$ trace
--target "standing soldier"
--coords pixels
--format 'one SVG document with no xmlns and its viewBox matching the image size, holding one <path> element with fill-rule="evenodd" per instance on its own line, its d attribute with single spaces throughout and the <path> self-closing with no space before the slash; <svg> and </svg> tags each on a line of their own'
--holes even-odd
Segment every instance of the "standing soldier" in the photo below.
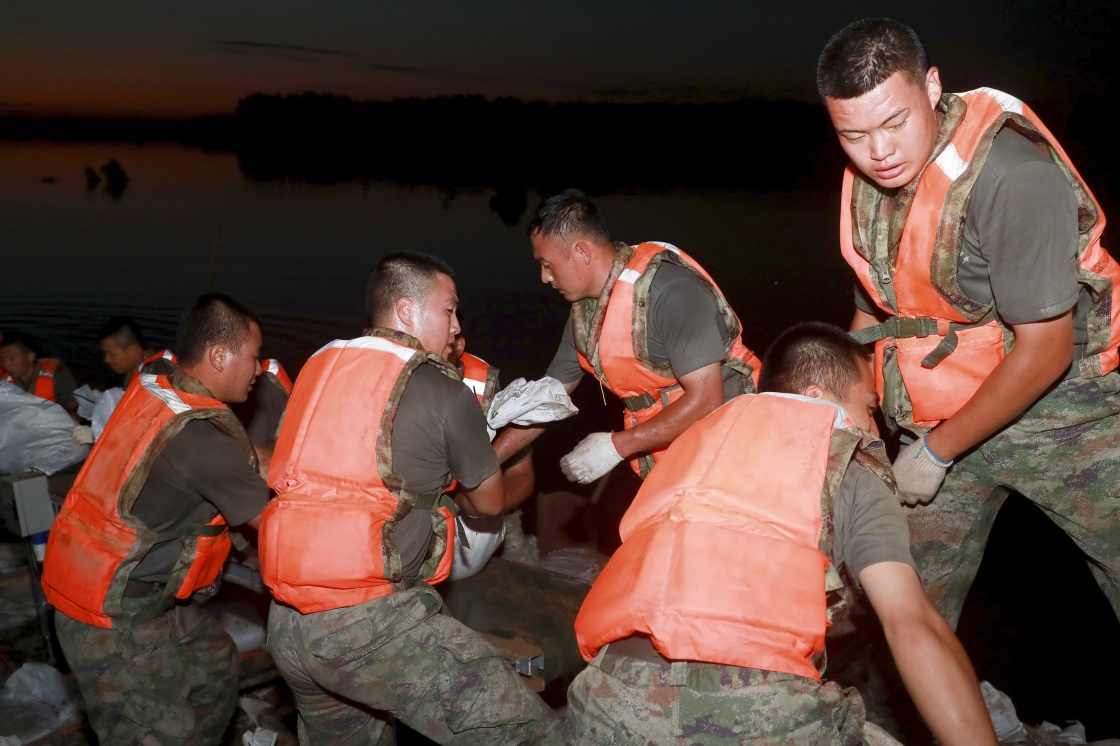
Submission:
<svg viewBox="0 0 1120 746">
<path fill-rule="evenodd" d="M 499 515 L 503 508 L 503 482 L 478 401 L 447 361 L 458 330 L 456 288 L 450 267 L 435 257 L 402 253 L 384 257 L 371 277 L 367 293 L 370 333 L 356 339 L 331 342 L 309 359 L 297 379 L 273 455 L 269 482 L 279 495 L 262 516 L 259 540 L 262 574 L 275 598 L 269 617 L 269 644 L 278 668 L 293 691 L 300 714 L 300 743 L 341 745 L 390 743 L 389 715 L 441 743 L 558 743 L 558 730 L 551 711 L 531 692 L 497 651 L 462 623 L 439 613 L 442 598 L 432 586 L 449 575 L 456 532 L 455 504 L 442 492 L 458 480 L 457 507 L 470 515 Z"/>
<path fill-rule="evenodd" d="M 587 372 L 621 398 L 626 409 L 623 431 L 591 434 L 560 462 L 567 478 L 584 484 L 596 480 L 628 457 L 634 470 L 644 477 L 660 455 L 682 431 L 735 395 L 754 390 L 760 366 L 758 359 L 741 341 L 741 323 L 710 276 L 692 259 L 675 246 L 651 241 L 634 246 L 613 242 L 596 206 L 582 192 L 572 189 L 543 201 L 528 226 L 535 258 L 541 265 L 541 281 L 551 285 L 573 304 L 570 321 L 547 373 L 571 393 Z M 501 458 L 506 458 L 540 435 L 542 428 L 508 428 L 494 444 Z"/>
<path fill-rule="evenodd" d="M 1116 371 L 1120 341 L 1120 268 L 1099 243 L 1105 216 L 1057 141 L 1027 106 L 1009 94 L 982 87 L 964 94 L 943 94 L 939 75 L 912 29 L 891 19 L 868 19 L 851 24 L 832 37 L 819 58 L 817 83 L 842 147 L 851 160 L 844 176 L 840 235 L 843 254 L 858 276 L 857 310 L 851 327 L 860 341 L 875 342 L 877 384 L 886 418 L 912 435 L 894 463 L 901 499 L 914 508 L 909 515 L 915 560 L 931 595 L 951 625 L 956 625 L 997 513 L 1010 487 L 1035 503 L 1087 553 L 1092 572 L 1120 616 L 1120 375 Z"/>
</svg>

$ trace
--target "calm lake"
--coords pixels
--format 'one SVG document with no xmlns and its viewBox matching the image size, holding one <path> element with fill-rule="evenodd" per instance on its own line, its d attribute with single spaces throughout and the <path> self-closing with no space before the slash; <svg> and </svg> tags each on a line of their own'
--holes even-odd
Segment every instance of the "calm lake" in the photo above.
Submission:
<svg viewBox="0 0 1120 746">
<path fill-rule="evenodd" d="M 401 249 L 429 252 L 446 258 L 456 270 L 468 348 L 502 368 L 506 380 L 515 375 L 538 376 L 552 357 L 568 308 L 552 288 L 542 285 L 525 231 L 527 217 L 510 227 L 491 208 L 492 191 L 454 191 L 371 182 L 319 187 L 293 182 L 252 182 L 242 176 L 235 153 L 214 153 L 172 145 L 16 143 L 0 143 L 0 248 L 4 280 L 0 301 L 0 328 L 22 328 L 39 336 L 48 352 L 97 374 L 96 330 L 111 314 L 133 314 L 156 343 L 173 344 L 179 313 L 198 295 L 208 290 L 223 291 L 253 306 L 264 318 L 265 353 L 278 358 L 293 372 L 324 342 L 361 333 L 365 277 L 382 254 Z M 723 288 L 744 322 L 746 342 L 761 353 L 782 327 L 812 317 L 844 323 L 850 318 L 851 280 L 839 257 L 836 240 L 839 173 L 834 189 L 811 192 L 682 192 L 605 195 L 595 198 L 617 239 L 629 241 L 660 240 L 676 244 L 700 260 Z M 83 167 L 97 169 L 111 158 L 118 159 L 130 179 L 121 197 L 113 198 L 101 185 L 88 191 Z M 529 190 L 529 210 L 541 197 Z"/>
</svg>

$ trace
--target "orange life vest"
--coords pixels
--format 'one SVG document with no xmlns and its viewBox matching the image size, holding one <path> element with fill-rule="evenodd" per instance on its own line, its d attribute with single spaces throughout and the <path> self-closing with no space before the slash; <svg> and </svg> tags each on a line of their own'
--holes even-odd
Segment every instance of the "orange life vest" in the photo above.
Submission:
<svg viewBox="0 0 1120 746">
<path fill-rule="evenodd" d="M 661 654 L 670 659 L 717 663 L 790 673 L 820 681 L 819 663 L 830 618 L 828 593 L 845 588 L 827 556 L 832 547 L 831 498 L 863 436 L 847 429 L 835 429 L 837 410 L 821 402 L 764 394 L 737 397 L 690 427 L 671 446 L 640 489 L 619 525 L 622 543 L 595 582 L 576 619 L 575 629 L 582 656 L 590 661 L 605 644 L 637 634 L 648 635 Z"/>
<path fill-rule="evenodd" d="M 256 468 L 256 458 L 242 428 L 225 405 L 212 397 L 175 388 L 168 377 L 140 373 L 140 384 L 129 387 L 93 448 L 50 530 L 41 582 L 48 602 L 65 614 L 93 626 L 111 628 L 123 622 L 141 621 L 122 610 L 122 595 L 131 572 L 155 543 L 182 538 L 183 550 L 152 616 L 215 582 L 230 550 L 227 525 L 219 512 L 209 523 L 170 535 L 156 533 L 132 515 L 132 509 L 156 458 L 189 421 L 206 418 L 245 447 L 247 461 Z"/>
<path fill-rule="evenodd" d="M 268 484 L 278 493 L 262 513 L 258 535 L 262 577 L 278 600 L 306 613 L 356 605 L 412 585 L 402 574 L 401 562 L 390 533 L 411 509 L 432 509 L 436 542 L 419 575 L 432 584 L 448 577 L 453 556 L 454 520 L 451 497 L 411 493 L 392 469 L 391 439 L 397 408 L 407 382 L 418 366 L 431 363 L 453 378 L 458 376 L 442 358 L 423 351 L 410 337 L 378 328 L 372 336 L 330 343 L 312 356 L 302 369 L 291 397 L 272 457 Z"/>
<path fill-rule="evenodd" d="M 497 389 L 499 371 L 484 360 L 469 353 L 464 352 L 460 359 L 461 374 L 464 383 L 475 395 L 483 409 L 484 414 L 489 412 L 490 406 Z"/>
<path fill-rule="evenodd" d="M 627 412 L 624 416 L 624 428 L 629 429 L 652 418 L 684 393 L 668 366 L 657 366 L 647 353 L 648 304 L 649 288 L 657 268 L 664 261 L 689 269 L 704 281 L 719 303 L 729 340 L 725 365 L 739 371 L 747 380 L 745 390 L 754 392 L 762 362 L 742 343 L 742 326 L 713 279 L 689 256 L 675 246 L 659 242 L 646 242 L 636 246 L 620 249 L 610 278 L 600 298 L 583 300 L 573 305 L 573 318 L 577 355 L 581 367 L 623 400 Z M 631 467 L 641 476 L 646 476 L 666 449 L 657 449 L 649 454 L 631 460 Z"/>
<path fill-rule="evenodd" d="M 33 393 L 37 396 L 52 402 L 56 401 L 55 396 L 54 377 L 59 365 L 59 361 L 54 359 L 41 359 L 37 361 L 39 368 L 35 381 Z M 5 376 L 2 368 L 0 368 L 0 376 L 4 381 L 15 384 L 14 380 L 10 375 Z"/>
<path fill-rule="evenodd" d="M 292 383 L 288 375 L 282 365 L 275 359 L 265 359 L 260 361 L 263 376 L 271 383 L 277 386 L 290 396 L 292 389 Z"/>
<path fill-rule="evenodd" d="M 136 370 L 139 372 L 145 372 L 145 367 L 160 360 L 164 360 L 172 364 L 177 365 L 179 361 L 178 357 L 174 353 L 167 349 L 163 349 L 143 359 Z"/>
<path fill-rule="evenodd" d="M 1084 378 L 1101 376 L 1117 367 L 1120 342 L 1120 267 L 1099 244 L 1106 217 L 1056 140 L 1029 107 L 1010 95 L 984 87 L 959 96 L 968 108 L 948 143 L 921 174 L 893 262 L 884 239 L 875 246 L 859 246 L 859 218 L 853 218 L 853 197 L 857 176 L 849 164 L 843 182 L 840 237 L 842 252 L 869 296 L 892 319 L 856 338 L 875 341 L 877 387 L 886 415 L 905 426 L 929 428 L 957 413 L 1004 357 L 1012 342 L 991 306 L 981 306 L 965 297 L 956 278 L 970 191 L 982 169 L 995 136 L 1006 125 L 1025 135 L 1056 163 L 1073 187 L 1079 202 L 1080 231 L 1078 281 L 1090 289 L 1094 298 L 1088 317 L 1089 343 L 1079 371 Z"/>
</svg>

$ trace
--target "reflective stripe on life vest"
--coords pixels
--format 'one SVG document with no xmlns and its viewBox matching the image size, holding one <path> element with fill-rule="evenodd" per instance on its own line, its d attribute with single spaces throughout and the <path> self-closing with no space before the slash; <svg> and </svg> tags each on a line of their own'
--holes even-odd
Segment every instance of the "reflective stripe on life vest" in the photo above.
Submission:
<svg viewBox="0 0 1120 746">
<path fill-rule="evenodd" d="M 262 370 L 262 375 L 270 382 L 277 386 L 285 392 L 285 394 L 290 395 L 292 390 L 292 383 L 290 378 L 283 367 L 277 359 L 265 359 L 260 362 Z"/>
<path fill-rule="evenodd" d="M 469 388 L 479 401 L 484 414 L 488 413 L 494 396 L 497 392 L 498 376 L 498 369 L 492 366 L 484 360 L 469 353 L 464 352 L 460 360 L 463 383 Z"/>
</svg>

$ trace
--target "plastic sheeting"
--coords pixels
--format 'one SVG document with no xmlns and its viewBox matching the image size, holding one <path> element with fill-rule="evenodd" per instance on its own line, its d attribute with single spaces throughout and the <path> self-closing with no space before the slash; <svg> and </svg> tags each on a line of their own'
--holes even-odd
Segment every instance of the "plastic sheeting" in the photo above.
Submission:
<svg viewBox="0 0 1120 746">
<path fill-rule="evenodd" d="M 61 406 L 24 391 L 13 384 L 0 383 L 0 473 L 16 474 L 33 471 L 50 475 L 84 459 L 91 448 L 73 442 L 70 435 L 76 424 Z"/>
<path fill-rule="evenodd" d="M 496 394 L 487 417 L 489 427 L 497 430 L 509 424 L 528 426 L 561 420 L 579 413 L 561 383 L 550 376 L 534 381 L 527 381 L 523 378 L 517 378 Z"/>
<path fill-rule="evenodd" d="M 81 722 L 81 714 L 84 704 L 75 683 L 67 678 L 59 671 L 50 665 L 34 662 L 27 662 L 8 679 L 0 691 L 0 735 L 15 737 L 26 743 L 42 738 L 65 726 Z"/>
<path fill-rule="evenodd" d="M 482 570 L 501 544 L 505 535 L 505 524 L 503 515 L 477 517 L 460 514 L 459 519 L 460 534 L 466 534 L 466 541 L 462 540 L 462 535 L 456 537 L 452 567 L 449 580 L 458 580 L 470 577 Z"/>
</svg>

